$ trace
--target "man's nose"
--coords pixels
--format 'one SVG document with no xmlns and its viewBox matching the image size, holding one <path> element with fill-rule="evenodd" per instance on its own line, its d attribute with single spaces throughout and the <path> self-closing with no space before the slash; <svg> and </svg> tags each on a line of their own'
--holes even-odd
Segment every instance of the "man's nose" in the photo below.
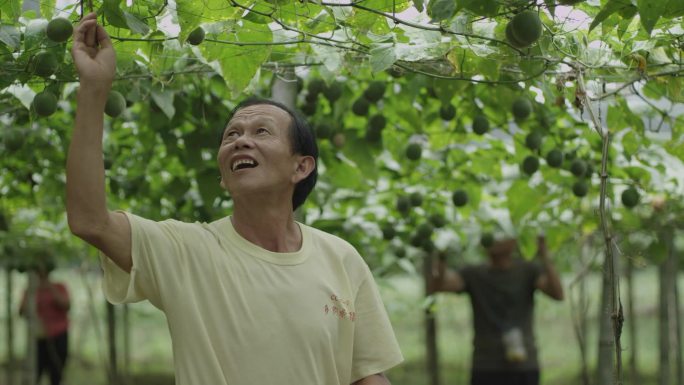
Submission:
<svg viewBox="0 0 684 385">
<path fill-rule="evenodd" d="M 253 145 L 253 139 L 246 133 L 244 133 L 234 140 L 233 145 L 235 149 L 246 148 L 251 148 Z"/>
</svg>

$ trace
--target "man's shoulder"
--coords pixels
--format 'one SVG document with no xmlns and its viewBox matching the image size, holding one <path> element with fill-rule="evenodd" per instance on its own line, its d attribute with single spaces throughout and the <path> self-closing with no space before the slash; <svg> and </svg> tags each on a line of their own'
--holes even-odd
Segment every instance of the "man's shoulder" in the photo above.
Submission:
<svg viewBox="0 0 684 385">
<path fill-rule="evenodd" d="M 462 274 L 471 274 L 486 273 L 488 269 L 488 265 L 485 263 L 471 263 L 464 265 L 460 268 L 457 270 Z"/>
<path fill-rule="evenodd" d="M 534 260 L 530 260 L 520 257 L 515 259 L 516 264 L 514 265 L 518 268 L 527 271 L 535 271 L 541 268 L 541 267 L 538 261 Z"/>
<path fill-rule="evenodd" d="M 365 265 L 365 261 L 355 246 L 348 241 L 338 236 L 308 225 L 303 225 L 307 231 L 311 238 L 311 243 L 317 248 L 326 251 L 327 256 L 336 256 L 346 261 Z"/>
<path fill-rule="evenodd" d="M 198 235 L 211 233 L 215 235 L 221 225 L 225 222 L 226 218 L 222 218 L 208 223 L 196 221 L 190 222 L 173 218 L 168 218 L 156 220 L 143 217 L 131 213 L 125 212 L 131 222 L 137 224 L 137 226 L 132 226 L 132 229 L 147 230 L 155 227 L 169 234 L 174 237 L 195 239 Z"/>
<path fill-rule="evenodd" d="M 338 236 L 319 229 L 309 225 L 304 224 L 300 224 L 307 230 L 313 240 L 323 242 L 347 249 L 356 250 L 353 245 L 346 240 Z"/>
</svg>

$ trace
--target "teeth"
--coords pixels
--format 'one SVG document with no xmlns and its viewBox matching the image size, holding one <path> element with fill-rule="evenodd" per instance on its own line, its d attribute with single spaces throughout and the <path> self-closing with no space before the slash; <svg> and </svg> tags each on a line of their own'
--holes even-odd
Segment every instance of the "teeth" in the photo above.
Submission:
<svg viewBox="0 0 684 385">
<path fill-rule="evenodd" d="M 239 159 L 233 163 L 231 168 L 233 172 L 234 171 L 238 168 L 238 166 L 245 164 L 254 166 L 255 164 L 255 162 L 253 160 L 249 159 Z"/>
</svg>

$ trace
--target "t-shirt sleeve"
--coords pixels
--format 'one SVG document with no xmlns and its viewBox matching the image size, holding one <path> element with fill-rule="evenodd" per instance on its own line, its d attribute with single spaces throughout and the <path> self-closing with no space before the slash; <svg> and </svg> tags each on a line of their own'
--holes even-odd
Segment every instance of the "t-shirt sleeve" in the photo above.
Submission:
<svg viewBox="0 0 684 385">
<path fill-rule="evenodd" d="M 177 266 L 176 262 L 180 257 L 182 250 L 180 244 L 177 230 L 174 225 L 174 221 L 155 222 L 129 213 L 124 213 L 128 218 L 131 228 L 131 245 L 132 268 L 130 274 L 121 269 L 106 256 L 101 255 L 101 263 L 104 273 L 103 288 L 106 299 L 115 304 L 137 302 L 147 299 L 156 307 L 163 309 L 163 300 L 160 288 L 160 279 L 174 279 L 167 274 L 175 274 L 169 267 Z"/>
<path fill-rule="evenodd" d="M 381 373 L 395 366 L 403 361 L 403 357 L 384 306 L 378 289 L 370 271 L 367 269 L 366 277 L 362 282 L 355 298 L 355 321 L 352 370 L 352 382 L 377 373 Z"/>
</svg>

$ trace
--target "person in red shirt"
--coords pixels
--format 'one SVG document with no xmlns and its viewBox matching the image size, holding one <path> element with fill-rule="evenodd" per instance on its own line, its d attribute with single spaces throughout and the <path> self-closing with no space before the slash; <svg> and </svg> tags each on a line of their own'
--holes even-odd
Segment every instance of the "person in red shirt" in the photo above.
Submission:
<svg viewBox="0 0 684 385">
<path fill-rule="evenodd" d="M 68 354 L 68 331 L 69 327 L 68 312 L 70 308 L 70 300 L 68 290 L 64 284 L 50 281 L 49 275 L 52 267 L 41 264 L 36 269 L 39 280 L 35 295 L 36 315 L 38 319 L 37 344 L 37 352 L 38 356 L 36 381 L 40 382 L 41 376 L 46 370 L 49 374 L 51 385 L 60 385 Z M 27 291 L 25 291 L 20 308 L 20 315 L 27 317 L 28 311 Z"/>
</svg>

